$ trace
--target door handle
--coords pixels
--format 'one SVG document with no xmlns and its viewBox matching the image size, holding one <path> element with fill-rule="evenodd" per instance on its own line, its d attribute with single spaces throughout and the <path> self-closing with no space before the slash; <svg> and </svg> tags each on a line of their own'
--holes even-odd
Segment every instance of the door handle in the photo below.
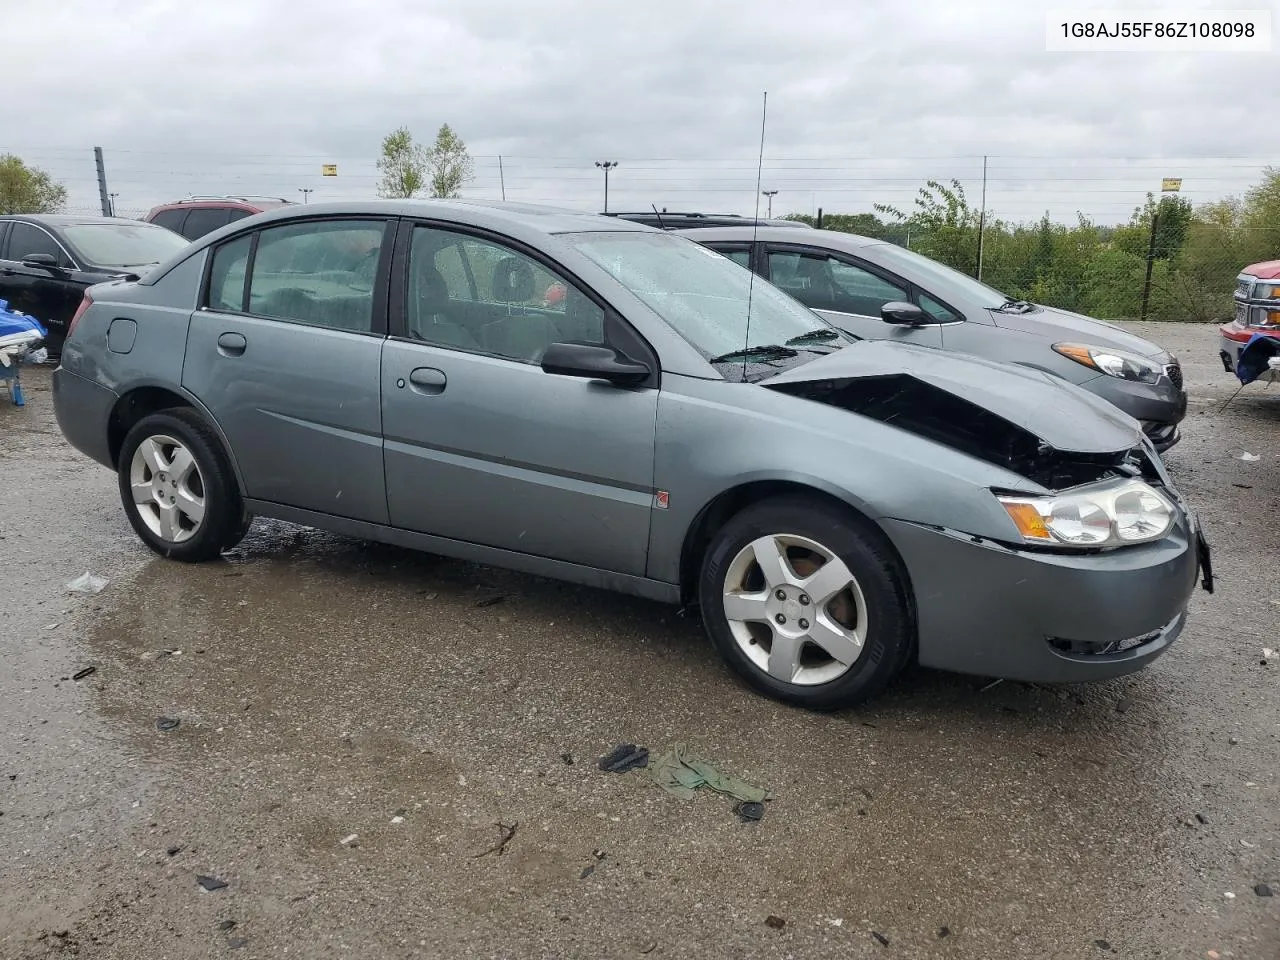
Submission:
<svg viewBox="0 0 1280 960">
<path fill-rule="evenodd" d="M 242 334 L 229 332 L 221 335 L 217 341 L 218 350 L 223 356 L 237 357 L 242 355 L 245 351 L 247 344 L 246 338 Z"/>
<path fill-rule="evenodd" d="M 442 393 L 447 383 L 447 378 L 443 371 L 433 368 L 422 367 L 414 369 L 410 374 L 409 381 L 412 389 L 416 392 L 428 395 L 434 395 Z"/>
</svg>

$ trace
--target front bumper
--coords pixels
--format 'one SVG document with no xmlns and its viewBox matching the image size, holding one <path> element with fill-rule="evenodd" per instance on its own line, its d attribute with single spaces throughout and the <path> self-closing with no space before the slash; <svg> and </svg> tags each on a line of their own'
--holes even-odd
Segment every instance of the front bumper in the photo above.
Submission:
<svg viewBox="0 0 1280 960">
<path fill-rule="evenodd" d="M 1263 332 L 1280 340 L 1280 332 L 1274 334 L 1268 331 L 1243 327 L 1233 322 L 1220 326 L 1219 355 L 1226 372 L 1234 374 L 1241 351 L 1254 334 Z M 1253 382 L 1280 382 L 1280 370 L 1273 365 Z"/>
<path fill-rule="evenodd" d="M 116 393 L 92 381 L 72 373 L 59 365 L 52 373 L 52 392 L 54 412 L 60 429 L 68 442 L 75 448 L 98 463 L 114 469 L 110 451 L 109 432 L 109 420 L 118 398 Z"/>
<path fill-rule="evenodd" d="M 1188 403 L 1187 393 L 1167 375 L 1154 384 L 1146 384 L 1103 375 L 1084 381 L 1081 386 L 1111 403 L 1140 422 L 1143 430 L 1161 454 L 1182 439 L 1178 426 L 1186 415 Z M 1178 378 L 1182 372 L 1178 367 Z"/>
<path fill-rule="evenodd" d="M 1204 572 L 1206 590 L 1213 590 L 1207 549 L 1191 517 L 1159 542 L 1096 554 L 1062 554 L 1013 549 L 991 541 L 903 521 L 887 521 L 884 526 L 906 563 L 917 604 L 919 660 L 923 666 L 961 673 L 1034 682 L 1073 682 L 1106 679 L 1140 670 L 1165 651 L 1181 634 L 1199 570 Z"/>
</svg>

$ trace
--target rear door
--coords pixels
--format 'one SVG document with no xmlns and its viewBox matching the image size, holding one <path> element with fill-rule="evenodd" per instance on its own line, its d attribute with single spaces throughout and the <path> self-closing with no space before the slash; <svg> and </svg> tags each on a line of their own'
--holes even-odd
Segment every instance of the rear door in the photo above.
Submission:
<svg viewBox="0 0 1280 960">
<path fill-rule="evenodd" d="M 224 431 L 238 461 L 248 497 L 374 523 L 387 523 L 381 432 L 380 369 L 386 326 L 385 274 L 389 267 L 394 221 L 375 217 L 305 219 L 236 236 L 212 250 L 200 303 L 190 322 L 182 384 L 205 404 Z"/>
<path fill-rule="evenodd" d="M 401 234 L 392 289 L 391 336 L 383 355 L 382 388 L 388 506 L 392 525 L 444 537 L 636 575 L 644 574 L 651 508 L 658 389 L 656 377 L 649 386 L 630 388 L 543 372 L 539 364 L 545 348 L 556 341 L 576 341 L 615 346 L 659 370 L 652 349 L 604 303 L 553 264 L 501 237 L 431 224 L 406 224 Z"/>
<path fill-rule="evenodd" d="M 888 301 L 912 302 L 910 286 L 906 281 L 845 255 L 805 245 L 772 243 L 766 245 L 764 260 L 767 279 L 842 329 L 866 339 L 889 339 L 936 347 L 942 347 L 942 333 L 938 321 L 916 327 L 887 323 L 881 318 L 881 309 Z M 935 319 L 926 308 L 930 320 Z"/>
</svg>

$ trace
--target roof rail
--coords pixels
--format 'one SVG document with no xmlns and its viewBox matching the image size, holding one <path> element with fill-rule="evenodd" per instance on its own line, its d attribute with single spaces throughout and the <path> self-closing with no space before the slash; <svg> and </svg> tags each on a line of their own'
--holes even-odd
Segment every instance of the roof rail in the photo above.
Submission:
<svg viewBox="0 0 1280 960">
<path fill-rule="evenodd" d="M 777 219 L 749 217 L 738 214 L 710 214 L 701 212 L 651 211 L 609 212 L 604 215 L 653 226 L 668 228 L 686 229 L 694 227 L 737 226 L 757 224 L 765 226 L 789 226 L 802 227 L 806 226 L 803 222 Z"/>
<path fill-rule="evenodd" d="M 258 200 L 267 200 L 285 204 L 294 202 L 285 198 L 261 195 L 191 195 L 176 202 L 180 203 L 191 202 L 225 200 L 247 202 Z"/>
</svg>

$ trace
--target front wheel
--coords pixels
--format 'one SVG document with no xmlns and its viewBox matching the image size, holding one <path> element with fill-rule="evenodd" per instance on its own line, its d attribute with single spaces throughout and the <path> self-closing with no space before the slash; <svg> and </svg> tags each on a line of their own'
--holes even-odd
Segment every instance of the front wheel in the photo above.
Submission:
<svg viewBox="0 0 1280 960">
<path fill-rule="evenodd" d="M 882 535 L 843 510 L 812 499 L 786 497 L 754 504 L 730 519 L 715 536 L 705 555 L 698 589 L 704 624 L 721 655 L 754 687 L 767 695 L 811 709 L 828 710 L 854 705 L 877 695 L 908 663 L 916 648 L 906 579 Z"/>
<path fill-rule="evenodd" d="M 156 553 L 178 560 L 192 562 L 213 559 L 238 538 L 245 515 L 236 483 L 217 436 L 199 415 L 190 409 L 176 408 L 148 415 L 133 426 L 123 441 L 117 465 L 119 487 L 126 515 L 138 536 Z"/>
</svg>

